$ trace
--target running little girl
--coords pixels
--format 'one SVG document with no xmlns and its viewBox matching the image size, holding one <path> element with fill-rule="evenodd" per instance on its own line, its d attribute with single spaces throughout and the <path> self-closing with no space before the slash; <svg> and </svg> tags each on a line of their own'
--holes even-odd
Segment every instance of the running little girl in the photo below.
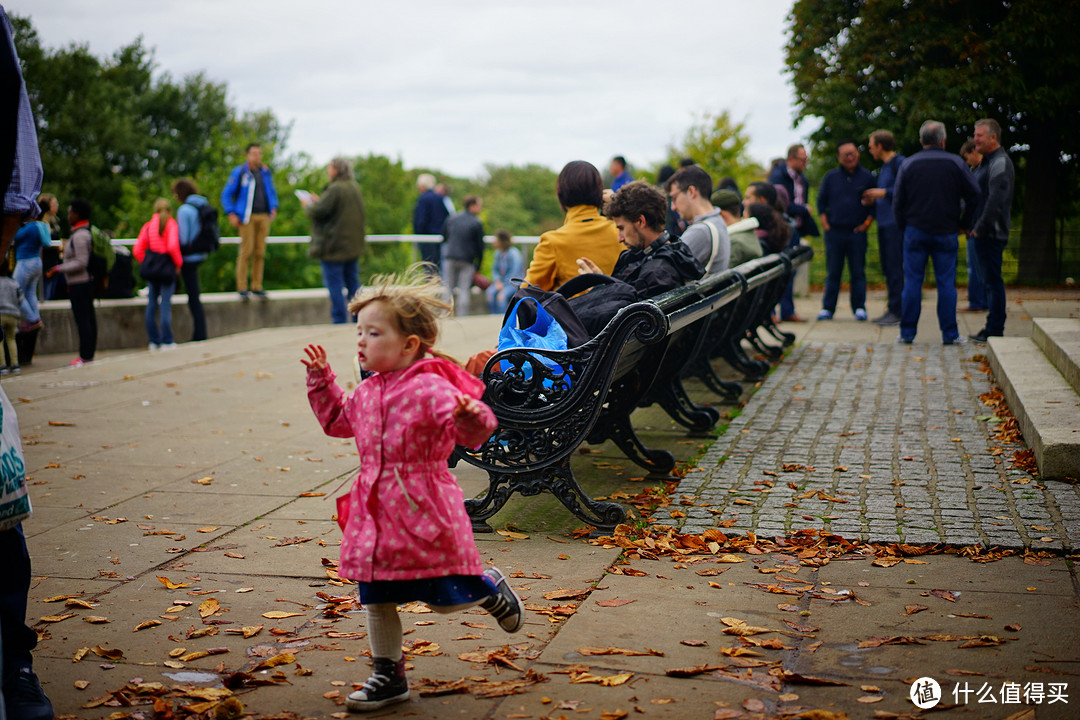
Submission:
<svg viewBox="0 0 1080 720">
<path fill-rule="evenodd" d="M 432 349 L 437 339 L 439 317 L 449 311 L 437 281 L 421 281 L 415 268 L 403 276 L 382 276 L 350 303 L 349 312 L 358 315 L 358 358 L 361 369 L 373 372 L 349 395 L 338 386 L 321 345 L 305 347 L 309 401 L 326 434 L 336 437 L 355 437 L 360 459 L 360 473 L 348 496 L 339 500 L 339 523 L 344 528 L 338 573 L 357 582 L 360 601 L 365 606 L 374 671 L 360 689 L 347 696 L 348 710 L 371 711 L 409 698 L 402 651 L 402 628 L 396 605 L 421 600 L 442 614 L 478 605 L 494 616 L 506 632 L 517 632 L 523 620 L 523 605 L 498 568 L 483 570 L 459 486 L 446 465 L 455 443 L 475 447 L 487 439 L 497 424 L 491 409 L 479 400 L 485 387 L 453 361 Z"/>
</svg>

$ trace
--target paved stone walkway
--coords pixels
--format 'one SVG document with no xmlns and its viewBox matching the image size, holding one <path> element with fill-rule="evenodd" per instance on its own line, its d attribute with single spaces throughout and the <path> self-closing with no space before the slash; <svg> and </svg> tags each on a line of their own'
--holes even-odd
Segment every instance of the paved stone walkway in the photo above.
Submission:
<svg viewBox="0 0 1080 720">
<path fill-rule="evenodd" d="M 1080 547 L 1080 485 L 1035 479 L 1011 466 L 1012 446 L 996 456 L 986 420 L 993 413 L 978 399 L 991 385 L 972 358 L 978 351 L 976 346 L 810 343 L 796 347 L 756 391 L 742 412 L 679 485 L 679 493 L 698 497 L 698 505 L 685 507 L 684 530 L 698 532 L 730 518 L 738 518 L 733 528 L 776 536 L 810 527 L 824 528 L 843 536 L 875 542 L 944 543 L 990 547 L 1070 550 Z"/>
</svg>

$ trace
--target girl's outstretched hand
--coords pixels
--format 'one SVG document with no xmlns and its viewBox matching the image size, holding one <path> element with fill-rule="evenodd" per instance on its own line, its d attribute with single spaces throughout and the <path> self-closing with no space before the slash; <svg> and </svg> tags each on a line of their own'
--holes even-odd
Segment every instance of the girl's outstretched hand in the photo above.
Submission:
<svg viewBox="0 0 1080 720">
<path fill-rule="evenodd" d="M 457 403 L 454 409 L 453 414 L 454 420 L 459 426 L 464 425 L 477 424 L 483 411 L 481 404 L 475 399 L 463 394 L 457 396 Z"/>
<path fill-rule="evenodd" d="M 304 348 L 307 359 L 301 358 L 301 362 L 310 370 L 322 371 L 328 367 L 328 361 L 326 351 L 322 346 L 312 344 Z"/>
</svg>

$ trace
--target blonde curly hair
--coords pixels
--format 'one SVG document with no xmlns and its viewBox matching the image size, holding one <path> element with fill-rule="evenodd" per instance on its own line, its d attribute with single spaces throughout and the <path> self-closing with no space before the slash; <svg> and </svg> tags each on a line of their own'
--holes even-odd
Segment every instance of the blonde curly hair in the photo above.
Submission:
<svg viewBox="0 0 1080 720">
<path fill-rule="evenodd" d="M 348 311 L 355 316 L 372 303 L 381 303 L 388 313 L 397 331 L 406 336 L 415 335 L 420 341 L 418 358 L 427 353 L 457 363 L 456 359 L 432 349 L 438 340 L 439 320 L 450 315 L 452 307 L 444 298 L 444 289 L 439 279 L 426 272 L 423 263 L 411 265 L 403 272 L 379 275 L 371 279 L 371 284 L 360 289 L 348 306 Z"/>
</svg>

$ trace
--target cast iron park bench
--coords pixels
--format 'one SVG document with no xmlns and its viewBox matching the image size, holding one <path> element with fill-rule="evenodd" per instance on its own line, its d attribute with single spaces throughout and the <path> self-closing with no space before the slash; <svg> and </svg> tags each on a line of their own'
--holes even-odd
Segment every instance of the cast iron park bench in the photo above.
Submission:
<svg viewBox="0 0 1080 720">
<path fill-rule="evenodd" d="M 697 428 L 711 428 L 721 419 L 718 410 L 691 402 L 680 381 L 691 359 L 715 349 L 707 334 L 712 318 L 746 294 L 747 279 L 736 271 L 726 271 L 621 309 L 597 336 L 581 346 L 564 351 L 512 348 L 498 352 L 488 361 L 482 376 L 486 386 L 484 401 L 492 407 L 500 426 L 478 450 L 458 446 L 450 462 L 465 461 L 488 472 L 490 485 L 482 496 L 465 501 L 475 531 L 491 532 L 487 522 L 514 493 L 529 496 L 551 491 L 576 517 L 604 531 L 627 519 L 623 506 L 590 498 L 577 483 L 570 465 L 571 455 L 584 442 L 597 443 L 609 438 L 633 461 L 655 473 L 668 473 L 675 465 L 674 457 L 666 451 L 646 448 L 634 432 L 629 416 L 637 407 L 659 402 L 670 414 L 686 418 Z M 732 331 L 746 332 L 745 323 L 729 324 Z M 778 263 L 790 273 L 793 264 Z"/>
<path fill-rule="evenodd" d="M 763 377 L 769 367 L 768 363 L 750 358 L 741 343 L 745 340 L 767 357 L 775 359 L 781 357 L 783 349 L 794 342 L 794 335 L 782 331 L 773 323 L 772 310 L 779 301 L 798 266 L 812 260 L 813 252 L 809 246 L 801 246 L 749 261 L 731 270 L 741 278 L 744 286 L 743 292 L 736 302 L 725 306 L 712 318 L 699 348 L 684 370 L 684 377 L 695 377 L 726 401 L 737 402 L 742 393 L 741 383 L 720 379 L 713 366 L 714 359 L 721 358 L 734 368 L 743 373 L 748 381 L 755 382 Z M 779 348 L 768 344 L 761 338 L 759 330 L 764 330 L 782 344 Z"/>
</svg>

